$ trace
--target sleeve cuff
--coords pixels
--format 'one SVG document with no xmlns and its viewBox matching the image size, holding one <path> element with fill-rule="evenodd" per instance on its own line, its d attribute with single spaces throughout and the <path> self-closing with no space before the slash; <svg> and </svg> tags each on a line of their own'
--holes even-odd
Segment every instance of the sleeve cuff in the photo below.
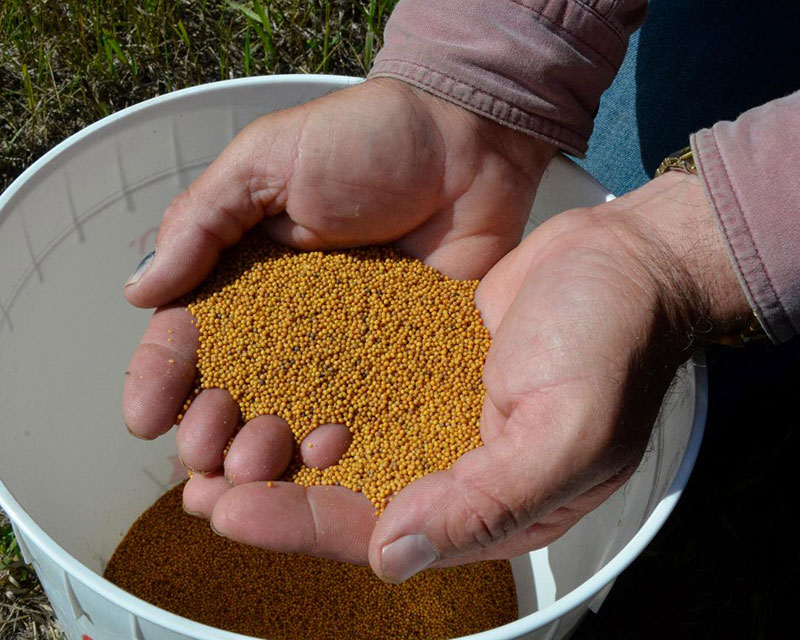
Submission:
<svg viewBox="0 0 800 640">
<path fill-rule="evenodd" d="M 734 122 L 722 122 L 694 134 L 691 141 L 698 170 L 708 201 L 714 210 L 733 265 L 746 296 L 770 338 L 775 342 L 785 342 L 800 333 L 800 213 L 798 209 L 800 194 L 797 178 L 800 160 L 800 92 L 747 112 Z"/>
<path fill-rule="evenodd" d="M 407 82 L 502 124 L 545 140 L 572 154 L 582 157 L 586 150 L 600 96 L 610 84 L 624 57 L 629 34 L 643 21 L 646 3 L 642 0 L 584 2 L 580 0 L 452 0 L 445 5 L 424 0 L 400 0 L 386 27 L 384 44 L 368 77 L 390 77 Z"/>
</svg>

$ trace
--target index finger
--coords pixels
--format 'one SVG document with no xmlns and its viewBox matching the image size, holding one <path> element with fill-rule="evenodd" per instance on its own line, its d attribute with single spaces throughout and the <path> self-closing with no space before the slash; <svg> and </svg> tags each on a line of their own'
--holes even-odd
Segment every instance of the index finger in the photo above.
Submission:
<svg viewBox="0 0 800 640">
<path fill-rule="evenodd" d="M 138 268 L 125 285 L 124 294 L 129 302 L 142 308 L 163 305 L 192 290 L 204 280 L 217 262 L 221 251 L 233 245 L 266 215 L 275 214 L 284 209 L 284 172 L 290 165 L 294 146 L 276 143 L 280 136 L 291 131 L 291 115 L 288 127 L 282 127 L 279 119 L 288 116 L 272 114 L 263 117 L 246 126 L 188 188 L 171 202 L 165 211 L 156 241 L 156 250 L 146 269 Z"/>
<path fill-rule="evenodd" d="M 131 360 L 126 376 L 123 393 L 123 416 L 129 431 L 137 438 L 152 439 L 168 431 L 173 425 L 195 383 L 199 335 L 191 315 L 185 307 L 173 305 L 156 310 Z"/>
</svg>

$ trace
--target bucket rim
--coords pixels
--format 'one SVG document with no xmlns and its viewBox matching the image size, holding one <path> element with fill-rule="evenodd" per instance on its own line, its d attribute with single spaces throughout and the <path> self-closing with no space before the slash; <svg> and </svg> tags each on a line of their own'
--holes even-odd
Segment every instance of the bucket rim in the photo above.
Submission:
<svg viewBox="0 0 800 640">
<path fill-rule="evenodd" d="M 688 363 L 694 374 L 694 412 L 687 447 L 666 494 L 627 544 L 590 578 L 546 607 L 505 625 L 464 637 L 474 640 L 495 640 L 518 637 L 551 623 L 593 598 L 608 585 L 639 556 L 661 528 L 675 507 L 688 481 L 697 458 L 705 427 L 708 405 L 708 382 L 704 354 L 698 353 Z M 0 506 L 8 515 L 13 525 L 54 561 L 65 572 L 111 603 L 137 618 L 199 640 L 244 640 L 252 637 L 219 629 L 188 619 L 155 606 L 123 590 L 90 569 L 71 555 L 37 524 L 10 492 L 0 477 Z M 310 74 L 286 74 L 225 80 L 195 86 L 165 94 L 136 104 L 103 118 L 69 137 L 51 149 L 24 171 L 0 196 L 0 222 L 5 217 L 3 210 L 29 181 L 65 151 L 110 125 L 156 106 L 195 95 L 219 93 L 243 86 L 268 86 L 276 84 L 327 84 L 331 91 L 362 82 L 363 78 L 336 75 Z"/>
</svg>

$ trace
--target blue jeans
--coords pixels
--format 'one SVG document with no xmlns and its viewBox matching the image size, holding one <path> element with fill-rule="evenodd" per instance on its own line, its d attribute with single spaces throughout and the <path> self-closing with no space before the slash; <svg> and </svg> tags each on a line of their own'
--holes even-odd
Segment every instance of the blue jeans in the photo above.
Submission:
<svg viewBox="0 0 800 640">
<path fill-rule="evenodd" d="M 769 555 L 774 538 L 768 517 L 774 512 L 773 526 L 795 503 L 782 501 L 788 495 L 771 466 L 779 449 L 796 440 L 789 437 L 797 422 L 775 416 L 797 416 L 795 393 L 769 393 L 775 389 L 796 390 L 800 384 L 800 337 L 782 346 L 759 344 L 740 349 L 714 348 L 707 350 L 709 382 L 709 412 L 704 445 L 686 494 L 672 517 L 673 526 L 654 540 L 653 555 L 644 554 L 618 582 L 597 618 L 584 620 L 575 640 L 696 637 L 712 638 L 757 637 L 748 626 L 757 612 L 770 611 L 769 602 L 793 602 L 794 588 L 766 590 L 777 584 L 796 585 L 798 561 L 789 559 L 785 544 Z M 690 134 L 800 88 L 800 2 L 742 0 L 650 0 L 648 20 L 634 36 L 619 75 L 601 100 L 586 159 L 578 162 L 611 191 L 619 196 L 647 182 L 663 157 L 687 145 Z M 746 515 L 707 516 L 709 506 L 721 503 L 727 495 L 719 480 L 736 484 L 736 493 L 724 505 L 757 500 L 764 510 L 745 509 Z M 781 631 L 762 623 L 763 637 L 779 637 Z M 776 605 L 782 619 L 791 620 L 792 610 Z M 713 547 L 722 549 L 719 559 L 704 552 Z M 728 536 L 715 532 L 727 527 L 736 533 Z M 787 566 L 769 566 L 773 557 Z M 775 580 L 767 579 L 770 571 L 777 571 Z M 759 585 L 750 593 L 751 579 Z M 726 573 L 731 563 L 738 568 Z"/>
<path fill-rule="evenodd" d="M 628 52 L 617 78 L 601 100 L 586 159 L 578 162 L 616 195 L 621 195 L 646 183 L 665 156 L 687 145 L 691 133 L 721 120 L 732 120 L 744 111 L 800 89 L 800 2 L 757 2 L 750 0 L 651 0 L 646 24 L 631 38 Z"/>
<path fill-rule="evenodd" d="M 626 58 L 614 82 L 601 99 L 586 159 L 577 161 L 612 192 L 619 196 L 646 183 L 665 156 L 687 145 L 691 133 L 721 120 L 732 120 L 744 111 L 800 89 L 800 2 L 764 2 L 721 0 L 651 0 L 646 24 L 632 36 Z M 760 390 L 796 369 L 800 356 L 800 338 L 781 348 L 761 345 L 738 351 L 711 349 L 708 355 L 711 383 L 711 405 L 754 401 Z M 708 427 L 715 428 L 712 411 Z"/>
</svg>

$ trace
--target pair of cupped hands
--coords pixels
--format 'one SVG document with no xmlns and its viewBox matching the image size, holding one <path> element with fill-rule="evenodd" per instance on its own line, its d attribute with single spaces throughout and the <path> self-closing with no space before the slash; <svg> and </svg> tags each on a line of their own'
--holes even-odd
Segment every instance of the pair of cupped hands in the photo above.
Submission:
<svg viewBox="0 0 800 640">
<path fill-rule="evenodd" d="M 203 282 L 222 252 L 259 224 L 277 241 L 302 249 L 329 249 L 390 242 L 453 278 L 481 278 L 475 300 L 493 340 L 483 369 L 486 394 L 481 421 L 482 446 L 461 457 L 451 469 L 422 477 L 398 493 L 378 520 L 368 499 L 347 489 L 278 482 L 294 445 L 288 425 L 275 415 L 255 418 L 239 431 L 223 463 L 223 450 L 240 421 L 236 403 L 225 390 L 208 389 L 195 399 L 176 431 L 180 459 L 195 474 L 184 488 L 184 509 L 206 518 L 221 536 L 278 551 L 299 552 L 368 565 L 384 580 L 400 583 L 422 569 L 513 556 L 549 544 L 612 494 L 639 465 L 662 399 L 678 366 L 690 356 L 696 335 L 732 330 L 750 312 L 697 177 L 671 172 L 608 204 L 563 212 L 519 242 L 543 171 L 555 153 L 553 145 L 501 125 L 396 80 L 374 79 L 297 107 L 263 116 L 246 127 L 205 171 L 164 213 L 153 258 L 136 270 L 124 291 L 132 305 L 157 309 L 133 357 L 124 389 L 124 415 L 130 432 L 148 440 L 170 431 L 195 381 L 198 334 L 189 314 L 174 301 Z M 306 463 L 320 467 L 337 460 L 347 442 L 341 428 L 326 426 L 308 436 L 315 447 L 301 447 Z"/>
</svg>

